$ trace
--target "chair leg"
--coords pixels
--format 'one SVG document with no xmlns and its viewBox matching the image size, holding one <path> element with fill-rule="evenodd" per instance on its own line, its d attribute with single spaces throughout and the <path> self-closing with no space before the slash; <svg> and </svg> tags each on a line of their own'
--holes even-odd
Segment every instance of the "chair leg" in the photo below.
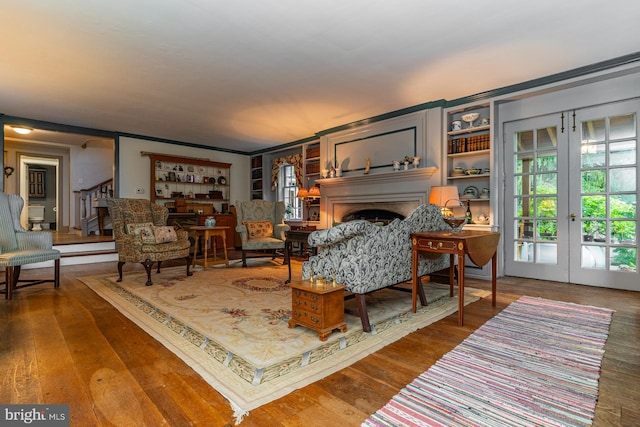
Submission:
<svg viewBox="0 0 640 427">
<path fill-rule="evenodd" d="M 12 299 L 13 277 L 13 268 L 11 267 L 5 267 L 5 287 L 6 285 L 5 294 L 5 299 Z"/>
<path fill-rule="evenodd" d="M 364 332 L 371 332 L 371 328 L 367 311 L 366 307 L 366 303 L 364 294 L 355 294 L 358 310 L 360 316 L 363 329 Z"/>
<path fill-rule="evenodd" d="M 185 257 L 187 263 L 186 268 L 186 275 L 188 276 L 192 276 L 193 273 L 190 271 L 190 267 L 192 262 L 192 258 L 189 254 L 187 257 Z"/>
<path fill-rule="evenodd" d="M 145 284 L 147 286 L 149 286 L 153 285 L 151 278 L 151 269 L 153 265 L 153 262 L 148 259 L 141 263 L 144 267 L 147 274 L 147 280 Z"/>
<path fill-rule="evenodd" d="M 242 253 L 242 267 L 247 267 L 246 258 L 246 252 L 243 248 Z"/>
<path fill-rule="evenodd" d="M 54 288 L 59 288 L 60 284 L 60 259 L 56 259 L 54 262 Z"/>
<path fill-rule="evenodd" d="M 163 261 L 158 261 L 157 264 L 157 271 L 158 275 L 160 273 L 160 269 L 161 263 Z"/>
<path fill-rule="evenodd" d="M 14 290 L 17 286 L 19 281 L 19 279 L 21 272 L 21 266 L 16 266 L 14 267 L 13 268 L 13 288 Z"/>
<path fill-rule="evenodd" d="M 117 267 L 119 275 L 119 277 L 117 280 L 117 282 L 121 282 L 123 277 L 122 268 L 125 263 L 126 262 L 119 261 Z"/>
</svg>

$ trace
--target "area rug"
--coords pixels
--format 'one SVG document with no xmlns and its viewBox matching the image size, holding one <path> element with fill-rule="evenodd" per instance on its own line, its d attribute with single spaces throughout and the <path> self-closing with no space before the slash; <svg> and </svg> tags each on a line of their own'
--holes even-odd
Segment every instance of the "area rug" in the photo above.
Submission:
<svg viewBox="0 0 640 427">
<path fill-rule="evenodd" d="M 81 278 L 80 280 L 182 359 L 231 402 L 238 422 L 252 409 L 274 400 L 339 370 L 417 329 L 457 312 L 457 296 L 449 297 L 448 286 L 428 283 L 425 287 L 429 305 L 411 314 L 411 294 L 390 290 L 377 291 L 366 298 L 373 333 L 363 333 L 359 317 L 346 315 L 347 333 L 335 331 L 323 343 L 313 331 L 300 326 L 288 328 L 291 309 L 291 290 L 284 282 L 287 278 L 287 267 L 276 261 L 249 261 L 249 268 L 243 268 L 236 262 L 230 266 L 196 270 L 192 277 L 185 277 L 183 268 L 166 269 L 160 274 L 153 274 L 153 286 L 146 286 L 144 272 L 125 272 L 122 283 L 116 283 L 117 274 Z M 490 293 L 482 290 L 465 289 L 465 303 L 470 303 Z M 293 262 L 293 278 L 301 276 L 301 264 Z M 355 309 L 355 301 L 349 300 L 346 304 Z"/>
<path fill-rule="evenodd" d="M 361 425 L 370 427 L 394 426 L 590 426 L 593 420 L 598 394 L 598 384 L 602 359 L 611 321 L 613 310 L 529 297 L 522 297 L 487 322 L 429 369 L 418 377 Z"/>
</svg>

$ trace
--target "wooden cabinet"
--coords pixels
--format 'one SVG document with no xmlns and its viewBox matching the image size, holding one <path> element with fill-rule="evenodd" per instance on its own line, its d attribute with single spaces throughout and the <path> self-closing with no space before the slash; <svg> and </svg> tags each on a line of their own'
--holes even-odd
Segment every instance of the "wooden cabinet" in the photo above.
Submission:
<svg viewBox="0 0 640 427">
<path fill-rule="evenodd" d="M 216 213 L 228 213 L 230 202 L 230 172 L 231 164 L 207 160 L 152 153 L 143 153 L 149 156 L 151 164 L 150 171 L 151 192 L 150 199 L 153 203 L 165 205 L 170 212 L 185 213 L 192 212 L 201 215 L 210 215 Z"/>
<path fill-rule="evenodd" d="M 446 140 L 447 158 L 446 164 L 448 185 L 454 185 L 458 187 L 461 201 L 470 208 L 473 225 L 486 226 L 491 225 L 493 219 L 491 201 L 492 180 L 492 149 L 491 104 L 479 104 L 460 108 L 448 110 L 446 116 L 447 136 Z"/>
<path fill-rule="evenodd" d="M 317 332 L 321 341 L 325 341 L 334 329 L 338 329 L 345 333 L 347 329 L 344 319 L 344 285 L 333 285 L 329 283 L 318 284 L 304 281 L 294 281 L 289 285 L 292 289 L 292 313 L 288 325 L 290 329 L 298 325 L 305 326 Z"/>
<path fill-rule="evenodd" d="M 33 197 L 42 198 L 46 197 L 45 184 L 46 170 L 38 170 L 30 169 L 28 173 L 29 181 L 29 197 Z"/>
</svg>

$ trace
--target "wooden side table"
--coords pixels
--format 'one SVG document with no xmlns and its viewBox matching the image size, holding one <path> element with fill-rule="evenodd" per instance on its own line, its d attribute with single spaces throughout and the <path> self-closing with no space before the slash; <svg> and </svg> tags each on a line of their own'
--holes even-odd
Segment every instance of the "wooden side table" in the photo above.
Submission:
<svg viewBox="0 0 640 427">
<path fill-rule="evenodd" d="M 492 305 L 496 306 L 497 248 L 500 237 L 500 232 L 470 230 L 463 230 L 459 233 L 443 231 L 411 233 L 412 247 L 412 309 L 415 314 L 417 308 L 418 264 L 418 252 L 426 252 L 450 254 L 450 296 L 453 296 L 454 273 L 455 267 L 455 256 L 458 255 L 458 293 L 459 325 L 463 326 L 464 316 L 464 282 L 465 254 L 477 265 L 483 266 L 492 259 Z"/>
<path fill-rule="evenodd" d="M 229 263 L 226 246 L 226 235 L 229 228 L 228 226 L 218 226 L 214 227 L 198 226 L 191 226 L 190 230 L 194 232 L 195 240 L 193 262 L 193 266 L 200 262 L 206 270 L 209 265 L 215 265 L 224 263 L 228 267 Z M 211 259 L 208 254 L 210 239 L 214 239 L 221 236 L 223 244 L 224 259 L 217 259 L 216 246 L 215 240 L 211 245 L 213 250 L 213 256 Z M 201 237 L 203 240 L 203 254 L 204 256 L 202 260 L 197 260 L 196 256 L 198 252 L 198 245 Z"/>
<path fill-rule="evenodd" d="M 292 289 L 292 313 L 291 318 L 288 323 L 288 328 L 293 328 L 299 325 L 307 327 L 317 332 L 321 341 L 326 341 L 328 336 L 336 329 L 340 329 L 343 333 L 347 331 L 347 327 L 344 321 L 344 285 L 333 285 L 330 283 L 316 284 L 306 281 L 295 281 L 289 284 Z"/>
</svg>

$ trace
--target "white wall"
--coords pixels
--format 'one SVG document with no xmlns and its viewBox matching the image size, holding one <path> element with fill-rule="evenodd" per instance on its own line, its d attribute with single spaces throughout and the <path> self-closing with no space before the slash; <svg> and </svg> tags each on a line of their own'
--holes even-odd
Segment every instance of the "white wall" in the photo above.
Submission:
<svg viewBox="0 0 640 427">
<path fill-rule="evenodd" d="M 90 188 L 113 177 L 114 149 L 114 143 L 110 141 L 88 142 L 85 149 L 80 146 L 70 146 L 71 175 L 71 191 L 77 191 Z"/>
<path fill-rule="evenodd" d="M 218 151 L 208 150 L 127 137 L 121 137 L 119 143 L 118 197 L 131 198 L 143 198 L 150 199 L 150 162 L 149 157 L 141 154 L 143 152 L 148 152 L 186 157 L 199 158 L 232 164 L 230 171 L 230 182 L 231 192 L 230 203 L 234 205 L 236 200 L 244 201 L 249 200 L 250 194 L 250 161 L 249 156 Z M 144 193 L 137 193 L 137 189 L 141 189 Z"/>
</svg>

